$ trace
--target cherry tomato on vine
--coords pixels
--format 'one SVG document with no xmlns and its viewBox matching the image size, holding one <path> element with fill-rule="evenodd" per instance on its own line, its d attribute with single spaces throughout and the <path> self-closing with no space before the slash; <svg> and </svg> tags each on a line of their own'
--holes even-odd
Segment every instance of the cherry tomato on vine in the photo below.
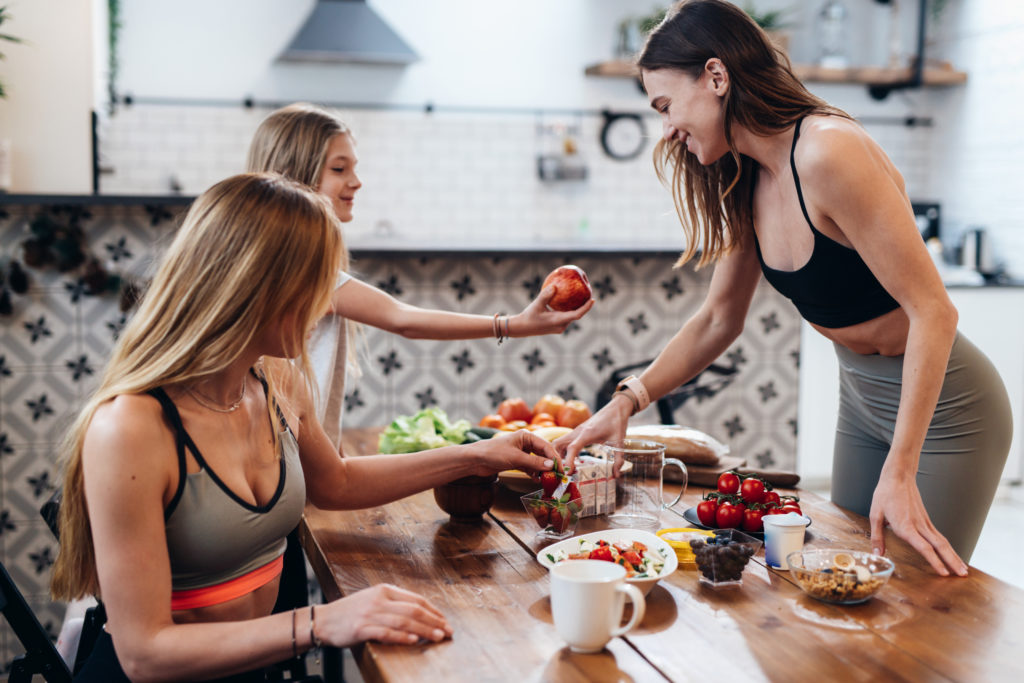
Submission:
<svg viewBox="0 0 1024 683">
<path fill-rule="evenodd" d="M 726 502 L 719 505 L 716 515 L 716 524 L 717 528 L 736 528 L 742 523 L 743 515 L 743 509 L 738 505 L 730 502 Z"/>
<path fill-rule="evenodd" d="M 750 508 L 744 511 L 742 525 L 743 531 L 755 532 L 759 532 L 763 531 L 763 518 L 767 511 L 759 507 L 757 508 Z"/>
<path fill-rule="evenodd" d="M 739 491 L 740 483 L 739 477 L 734 472 L 725 472 L 718 477 L 717 484 L 717 489 L 720 493 L 727 494 L 734 494 Z"/>
<path fill-rule="evenodd" d="M 702 500 L 697 506 L 697 515 L 699 520 L 702 525 L 715 528 L 717 524 L 716 519 L 716 514 L 719 504 L 717 499 Z"/>
<path fill-rule="evenodd" d="M 776 505 L 781 505 L 781 499 L 778 493 L 774 491 L 765 491 L 764 495 L 761 502 L 767 506 Z"/>
<path fill-rule="evenodd" d="M 784 514 L 792 512 L 798 514 L 802 514 L 802 511 L 799 505 L 795 503 L 789 502 L 781 507 L 782 514 Z"/>
<path fill-rule="evenodd" d="M 753 503 L 762 502 L 766 491 L 764 482 L 754 477 L 749 477 L 744 479 L 740 487 L 740 494 L 743 500 L 748 503 Z"/>
</svg>

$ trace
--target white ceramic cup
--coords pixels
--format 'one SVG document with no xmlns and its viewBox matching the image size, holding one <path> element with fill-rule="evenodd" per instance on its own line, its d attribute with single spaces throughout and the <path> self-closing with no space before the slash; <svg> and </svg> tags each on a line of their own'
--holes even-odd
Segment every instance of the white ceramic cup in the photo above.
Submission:
<svg viewBox="0 0 1024 683">
<path fill-rule="evenodd" d="M 553 566 L 550 571 L 551 581 L 551 607 L 556 631 L 575 653 L 599 653 L 611 638 L 623 635 L 633 629 L 643 619 L 645 612 L 645 601 L 641 590 L 625 581 L 626 571 L 622 566 L 602 560 L 568 560 Z M 620 627 L 627 595 L 633 606 L 633 613 L 628 623 Z"/>
<path fill-rule="evenodd" d="M 782 515 L 767 515 L 763 517 L 765 552 L 765 558 L 768 565 L 776 569 L 789 570 L 789 566 L 786 559 L 788 554 L 802 550 L 805 534 L 805 530 L 810 521 L 807 517 L 792 512 Z"/>
</svg>

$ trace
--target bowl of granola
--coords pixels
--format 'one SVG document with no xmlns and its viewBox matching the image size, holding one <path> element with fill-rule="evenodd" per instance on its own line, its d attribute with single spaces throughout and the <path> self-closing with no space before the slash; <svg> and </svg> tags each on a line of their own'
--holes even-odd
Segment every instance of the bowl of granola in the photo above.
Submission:
<svg viewBox="0 0 1024 683">
<path fill-rule="evenodd" d="M 835 604 L 850 605 L 865 602 L 877 593 L 888 581 L 895 569 L 894 563 L 886 557 L 865 552 L 845 549 L 806 549 L 791 553 L 786 557 L 791 573 L 805 593 L 816 599 Z"/>
</svg>

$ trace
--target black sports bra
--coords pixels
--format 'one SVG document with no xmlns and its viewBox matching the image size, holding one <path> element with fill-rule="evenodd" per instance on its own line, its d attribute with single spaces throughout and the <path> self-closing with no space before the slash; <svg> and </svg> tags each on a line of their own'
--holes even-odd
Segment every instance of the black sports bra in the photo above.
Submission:
<svg viewBox="0 0 1024 683">
<path fill-rule="evenodd" d="M 806 208 L 794 159 L 795 148 L 800 132 L 802 120 L 797 123 L 791 150 L 791 167 L 802 212 L 813 235 L 814 243 L 810 259 L 805 265 L 794 271 L 777 270 L 766 265 L 755 232 L 754 240 L 762 271 L 767 281 L 779 292 L 793 301 L 802 317 L 811 323 L 827 328 L 840 328 L 871 320 L 899 307 L 899 303 L 886 291 L 855 249 L 844 246 L 818 231 L 811 221 Z"/>
</svg>

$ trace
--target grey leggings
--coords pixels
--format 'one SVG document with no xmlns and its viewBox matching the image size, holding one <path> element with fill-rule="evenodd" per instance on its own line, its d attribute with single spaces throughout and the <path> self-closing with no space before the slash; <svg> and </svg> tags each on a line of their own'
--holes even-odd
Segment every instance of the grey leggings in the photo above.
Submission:
<svg viewBox="0 0 1024 683">
<path fill-rule="evenodd" d="M 931 521 L 965 561 L 970 561 L 1005 465 L 1012 436 L 1012 419 L 1009 401 L 1003 382 L 987 357 L 959 332 L 952 348 L 941 393 L 922 449 L 916 481 Z M 869 514 L 872 496 L 892 440 L 902 381 L 903 356 L 860 355 L 836 344 L 840 373 L 840 403 L 833 463 L 831 494 L 834 503 L 865 516 Z"/>
</svg>

